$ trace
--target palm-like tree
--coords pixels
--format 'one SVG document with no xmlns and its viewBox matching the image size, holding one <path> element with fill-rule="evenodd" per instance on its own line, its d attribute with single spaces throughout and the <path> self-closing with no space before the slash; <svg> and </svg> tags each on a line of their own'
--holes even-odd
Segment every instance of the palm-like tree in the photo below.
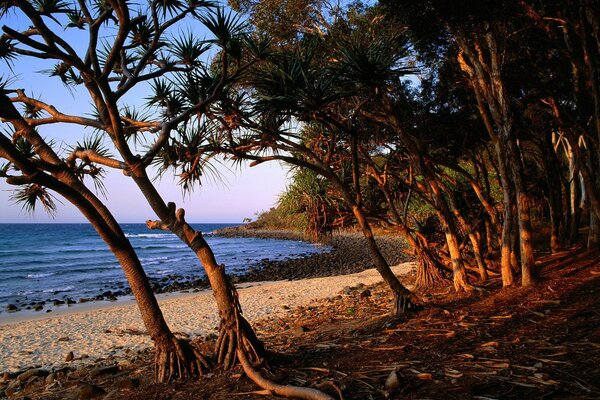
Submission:
<svg viewBox="0 0 600 400">
<path fill-rule="evenodd" d="M 61 83 L 88 95 L 95 109 L 93 117 L 68 114 L 53 106 L 19 92 L 8 101 L 35 108 L 41 112 L 22 121 L 32 129 L 41 125 L 67 123 L 92 128 L 112 141 L 117 157 L 104 154 L 91 143 L 72 146 L 71 152 L 64 160 L 56 155 L 48 161 L 71 174 L 80 182 L 79 172 L 107 168 L 119 169 L 129 176 L 145 197 L 159 219 L 147 222 L 150 229 L 166 229 L 173 232 L 195 252 L 205 269 L 217 299 L 222 321 L 217 346 L 217 362 L 227 369 L 233 365 L 238 353 L 242 352 L 254 363 L 263 358 L 263 347 L 242 315 L 235 290 L 202 235 L 186 223 L 184 210 L 177 210 L 174 204 L 165 202 L 153 183 L 148 168 L 167 147 L 174 134 L 192 119 L 206 113 L 249 60 L 242 60 L 240 49 L 245 40 L 243 24 L 235 17 L 215 8 L 211 1 L 152 1 L 145 10 L 133 12 L 126 1 L 80 2 L 75 5 L 59 4 L 57 10 L 43 9 L 26 1 L 5 2 L 7 12 L 18 11 L 28 18 L 33 26 L 29 35 L 4 26 L 2 58 L 10 62 L 25 57 L 55 60 L 57 67 L 51 69 L 49 75 L 60 78 Z M 186 371 L 190 354 L 179 351 L 178 342 L 170 338 L 164 343 L 157 343 L 157 377 L 163 381 L 174 375 L 183 377 L 197 371 Z M 153 81 L 149 104 L 161 113 L 155 118 L 144 118 L 124 103 L 124 97 L 135 87 Z M 88 32 L 89 45 L 82 57 L 67 41 L 69 37 L 56 34 L 45 17 L 49 14 L 69 29 L 77 28 Z M 208 29 L 212 37 L 205 41 L 199 41 L 195 34 L 185 34 L 171 41 L 168 34 L 174 25 L 187 18 L 192 18 Z M 185 183 L 196 183 L 204 163 L 193 163 L 183 178 Z M 78 24 L 67 24 L 60 16 L 68 12 L 70 16 L 79 15 Z M 210 48 L 220 51 L 213 65 L 207 52 Z M 104 35 L 105 29 L 115 30 L 116 34 Z M 191 148 L 195 143 L 185 143 L 178 146 Z M 140 307 L 148 307 L 149 302 L 142 301 Z M 107 212 L 99 203 L 92 205 Z M 111 220 L 113 231 L 119 227 Z M 141 156 L 137 154 L 140 149 L 145 153 Z M 43 144 L 39 134 L 36 140 Z M 253 48 L 260 51 L 259 44 Z"/>
</svg>

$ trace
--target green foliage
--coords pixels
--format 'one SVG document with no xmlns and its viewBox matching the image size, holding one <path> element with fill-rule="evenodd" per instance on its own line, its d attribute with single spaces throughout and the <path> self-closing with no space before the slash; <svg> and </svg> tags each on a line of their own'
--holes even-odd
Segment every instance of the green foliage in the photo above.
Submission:
<svg viewBox="0 0 600 400">
<path fill-rule="evenodd" d="M 27 184 L 16 189 L 10 199 L 16 203 L 21 204 L 23 209 L 28 213 L 33 214 L 38 204 L 41 204 L 45 211 L 51 216 L 55 216 L 57 210 L 54 196 L 45 188 L 38 184 Z"/>
<path fill-rule="evenodd" d="M 7 63 L 8 67 L 12 67 L 18 55 L 15 53 L 11 39 L 5 36 L 0 36 L 0 59 Z"/>
</svg>

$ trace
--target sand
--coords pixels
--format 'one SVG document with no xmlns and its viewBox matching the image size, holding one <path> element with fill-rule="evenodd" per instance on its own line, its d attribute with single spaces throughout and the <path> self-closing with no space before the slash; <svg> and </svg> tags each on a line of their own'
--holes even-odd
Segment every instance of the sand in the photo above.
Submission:
<svg viewBox="0 0 600 400">
<path fill-rule="evenodd" d="M 0 371 L 15 371 L 35 366 L 48 367 L 62 365 L 65 361 L 65 356 L 72 350 L 76 359 L 70 364 L 87 363 L 97 358 L 126 356 L 126 352 L 141 350 L 153 345 L 145 330 L 136 303 L 129 301 L 108 305 L 98 303 L 69 308 L 58 309 L 51 314 L 34 315 L 26 314 L 3 314 L 0 318 Z M 347 286 L 355 286 L 360 283 L 368 285 L 382 281 L 380 276 L 374 268 L 356 274 L 291 281 L 254 282 L 237 285 L 244 314 L 250 322 L 265 319 L 283 317 L 292 307 L 309 305 L 313 301 L 336 296 Z M 193 337 L 215 333 L 218 325 L 218 312 L 211 292 L 207 290 L 191 294 L 169 294 L 158 296 L 161 308 L 172 331 L 185 333 Z M 410 272 L 415 268 L 415 263 L 404 263 L 393 267 L 393 272 L 400 276 Z"/>
</svg>

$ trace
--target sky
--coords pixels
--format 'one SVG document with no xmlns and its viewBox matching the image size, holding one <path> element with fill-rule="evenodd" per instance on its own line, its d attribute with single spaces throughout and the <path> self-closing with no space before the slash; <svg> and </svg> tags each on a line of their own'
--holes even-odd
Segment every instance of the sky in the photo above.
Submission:
<svg viewBox="0 0 600 400">
<path fill-rule="evenodd" d="M 173 176 L 163 178 L 157 185 L 165 201 L 171 201 L 186 209 L 186 219 L 191 222 L 241 222 L 245 218 L 255 218 L 255 213 L 267 210 L 275 204 L 279 195 L 284 191 L 287 179 L 287 170 L 279 164 L 271 162 L 252 167 L 217 166 L 222 179 L 208 180 L 199 188 L 184 197 Z M 90 100 L 83 91 L 68 91 L 57 78 L 51 79 L 39 73 L 52 67 L 55 63 L 21 57 L 10 66 L 0 61 L 0 77 L 11 80 L 10 87 L 25 89 L 26 93 L 37 97 L 67 113 L 82 115 L 90 112 Z M 156 217 L 132 181 L 117 171 L 110 171 L 104 182 L 109 196 L 102 199 L 120 222 L 141 222 Z M 0 178 L 0 223 L 61 222 L 77 223 L 86 221 L 76 208 L 57 197 L 58 211 L 54 217 L 47 215 L 41 207 L 32 214 L 25 212 L 20 204 L 15 204 L 11 197 L 13 188 Z M 47 127 L 40 131 L 45 138 L 53 138 L 60 146 L 67 146 L 91 133 L 78 126 L 63 125 Z M 59 33 L 81 54 L 87 41 L 85 36 L 77 36 L 78 30 L 70 29 Z M 26 29 L 28 24 L 21 16 L 10 13 L 0 19 L 0 25 Z M 185 33 L 189 30 L 200 37 L 207 37 L 207 32 L 198 29 L 198 24 L 187 24 L 179 30 Z M 143 89 L 133 92 L 127 100 L 128 104 L 140 104 L 146 93 Z M 0 123 L 0 130 L 5 130 L 4 124 Z"/>
</svg>

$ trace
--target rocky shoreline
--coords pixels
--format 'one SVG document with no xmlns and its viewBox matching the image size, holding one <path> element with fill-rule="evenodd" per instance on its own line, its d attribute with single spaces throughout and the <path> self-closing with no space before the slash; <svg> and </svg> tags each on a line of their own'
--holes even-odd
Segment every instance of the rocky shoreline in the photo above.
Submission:
<svg viewBox="0 0 600 400">
<path fill-rule="evenodd" d="M 245 275 L 233 277 L 238 282 L 285 280 L 292 280 L 350 274 L 363 271 L 374 267 L 371 257 L 362 234 L 354 232 L 336 233 L 329 237 L 326 245 L 330 247 L 330 251 L 314 254 L 304 257 L 279 261 L 262 261 L 257 266 L 252 266 Z M 227 228 L 217 231 L 216 234 L 227 237 L 256 237 L 266 239 L 304 240 L 303 235 L 295 231 L 252 229 L 241 227 Z M 408 261 L 412 261 L 412 257 L 403 251 L 406 247 L 404 240 L 399 237 L 390 235 L 376 236 L 376 240 L 384 257 L 391 266 Z"/>
<path fill-rule="evenodd" d="M 361 234 L 352 232 L 333 234 L 323 246 L 328 246 L 330 250 L 297 258 L 273 261 L 265 259 L 256 264 L 250 266 L 244 275 L 231 275 L 233 283 L 248 282 L 286 280 L 294 280 L 356 273 L 373 267 L 370 255 Z M 12 313 L 25 310 L 50 313 L 54 307 L 61 307 L 90 302 L 108 301 L 112 302 L 131 294 L 131 289 L 121 283 L 117 288 L 102 288 L 96 296 L 75 299 L 70 297 L 56 298 L 50 297 L 43 301 L 20 304 L 8 304 L 2 312 Z M 155 293 L 196 292 L 209 287 L 207 279 L 186 275 L 171 274 L 160 278 L 149 277 L 150 283 Z M 213 234 L 224 237 L 252 237 L 264 239 L 297 240 L 306 240 L 298 231 L 253 229 L 243 225 L 238 227 L 225 228 Z M 403 250 L 406 246 L 401 238 L 390 235 L 375 237 L 384 256 L 391 266 L 412 259 Z"/>
</svg>

